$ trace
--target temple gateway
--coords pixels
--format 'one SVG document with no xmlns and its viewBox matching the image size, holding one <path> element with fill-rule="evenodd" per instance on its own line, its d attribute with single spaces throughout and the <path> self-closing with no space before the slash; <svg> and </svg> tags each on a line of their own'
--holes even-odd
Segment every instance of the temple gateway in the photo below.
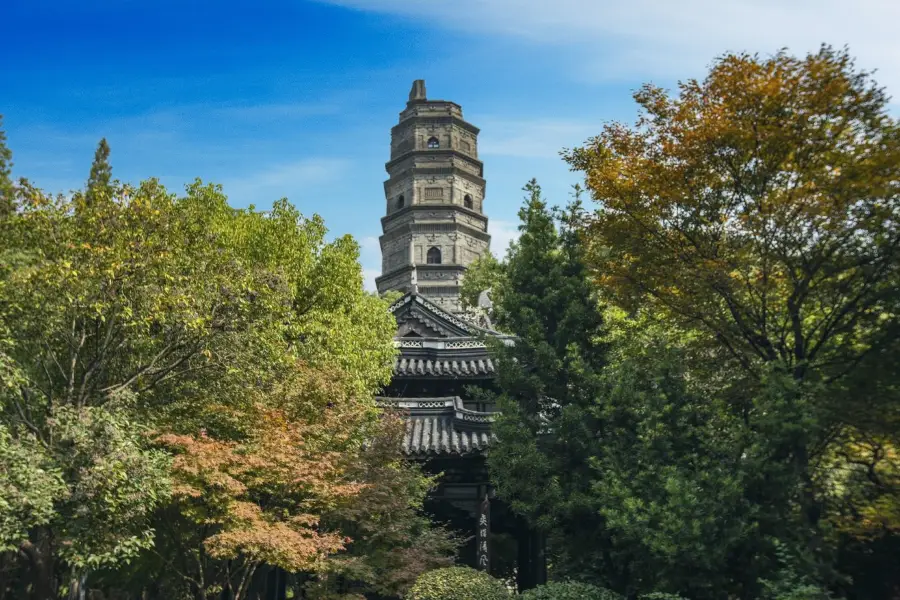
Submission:
<svg viewBox="0 0 900 600">
<path fill-rule="evenodd" d="M 408 420 L 403 449 L 408 457 L 421 462 L 428 473 L 441 473 L 440 485 L 425 505 L 432 517 L 472 537 L 461 553 L 460 562 L 506 579 L 514 575 L 520 590 L 545 582 L 546 570 L 542 539 L 496 498 L 488 477 L 484 456 L 490 446 L 494 407 L 474 398 L 472 389 L 492 388 L 497 369 L 483 340 L 490 336 L 512 345 L 513 337 L 493 330 L 487 316 L 462 312 L 459 291 L 466 268 L 490 248 L 484 204 L 486 185 L 482 163 L 478 158 L 478 128 L 463 119 L 462 108 L 454 102 L 427 99 L 424 80 L 414 81 L 407 103 L 391 133 L 391 151 L 384 188 L 386 202 L 381 234 L 382 271 L 376 282 L 379 294 L 394 290 L 404 294 L 389 308 L 398 323 L 395 344 L 399 348 L 392 381 L 378 401 L 403 410 Z"/>
</svg>

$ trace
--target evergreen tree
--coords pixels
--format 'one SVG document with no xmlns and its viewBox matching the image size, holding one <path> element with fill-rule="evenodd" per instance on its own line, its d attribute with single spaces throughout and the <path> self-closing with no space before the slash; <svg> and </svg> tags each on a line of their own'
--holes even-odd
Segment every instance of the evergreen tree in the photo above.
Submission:
<svg viewBox="0 0 900 600">
<path fill-rule="evenodd" d="M 98 145 L 91 168 L 89 177 L 86 188 L 86 196 L 88 201 L 92 201 L 101 194 L 109 194 L 112 190 L 112 168 L 109 162 L 110 148 L 107 142 L 106 138 L 102 138 Z"/>
<path fill-rule="evenodd" d="M 0 114 L 0 217 L 4 216 L 13 206 L 14 185 L 12 179 L 12 152 L 6 144 L 6 135 L 3 129 L 2 116 Z"/>
<path fill-rule="evenodd" d="M 596 536 L 603 529 L 590 495 L 594 472 L 590 462 L 598 447 L 596 419 L 591 411 L 606 353 L 600 339 L 603 322 L 584 262 L 574 225 L 581 213 L 578 197 L 565 213 L 548 208 L 534 179 L 523 188 L 529 194 L 519 213 L 521 236 L 510 248 L 506 262 L 499 268 L 493 260 L 476 266 L 473 281 L 484 285 L 478 269 L 492 271 L 495 326 L 519 336 L 515 346 L 494 348 L 500 364 L 498 379 L 500 416 L 495 428 L 498 440 L 488 457 L 490 471 L 500 496 L 535 526 L 550 534 L 549 547 L 558 573 L 585 571 L 587 564 L 604 564 L 611 569 Z"/>
</svg>

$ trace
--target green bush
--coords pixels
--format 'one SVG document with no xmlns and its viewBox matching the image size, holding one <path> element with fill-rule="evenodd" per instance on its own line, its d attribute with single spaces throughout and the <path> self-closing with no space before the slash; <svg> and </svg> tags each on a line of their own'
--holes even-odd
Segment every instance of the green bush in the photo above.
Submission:
<svg viewBox="0 0 900 600">
<path fill-rule="evenodd" d="M 639 596 L 639 600 L 686 600 L 685 598 L 677 594 L 668 593 L 662 592 L 651 592 L 653 593 L 646 594 Z"/>
<path fill-rule="evenodd" d="M 524 592 L 521 596 L 522 600 L 624 600 L 623 596 L 609 590 L 588 584 L 575 582 L 552 582 Z"/>
<path fill-rule="evenodd" d="M 449 567 L 426 572 L 419 577 L 407 596 L 407 600 L 510 600 L 510 593 L 502 582 L 481 571 L 465 567 Z"/>
</svg>

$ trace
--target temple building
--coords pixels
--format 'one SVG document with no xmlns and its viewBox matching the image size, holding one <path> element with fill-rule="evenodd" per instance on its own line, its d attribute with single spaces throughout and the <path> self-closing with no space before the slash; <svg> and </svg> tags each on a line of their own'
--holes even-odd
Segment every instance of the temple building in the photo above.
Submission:
<svg viewBox="0 0 900 600">
<path fill-rule="evenodd" d="M 390 159 L 386 164 L 385 215 L 381 220 L 382 275 L 375 280 L 379 293 L 398 291 L 404 294 L 389 307 L 397 322 L 395 341 L 398 351 L 392 381 L 379 399 L 382 404 L 404 410 L 408 420 L 404 451 L 411 459 L 422 461 L 427 472 L 444 474 L 425 507 L 435 518 L 472 537 L 460 555 L 460 562 L 505 578 L 515 575 L 520 590 L 532 587 L 547 579 L 542 540 L 497 499 L 490 485 L 484 456 L 490 445 L 494 407 L 481 401 L 472 389 L 492 387 L 497 368 L 484 339 L 491 337 L 512 345 L 515 338 L 493 330 L 486 315 L 463 312 L 459 291 L 466 268 L 490 248 L 485 211 L 485 182 L 482 162 L 478 158 L 478 128 L 466 121 L 458 103 L 427 99 L 424 80 L 414 81 L 407 103 L 391 133 Z"/>
</svg>

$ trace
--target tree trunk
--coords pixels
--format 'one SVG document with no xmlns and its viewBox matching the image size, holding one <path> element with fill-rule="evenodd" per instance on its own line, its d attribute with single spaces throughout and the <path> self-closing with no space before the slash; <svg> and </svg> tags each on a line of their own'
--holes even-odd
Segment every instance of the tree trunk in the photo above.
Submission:
<svg viewBox="0 0 900 600">
<path fill-rule="evenodd" d="M 34 600 L 56 600 L 56 590 L 54 584 L 54 580 L 51 563 L 48 559 L 35 544 L 26 540 L 20 544 L 19 549 L 20 555 L 27 559 L 30 564 L 30 568 L 32 579 L 32 593 Z"/>
</svg>

